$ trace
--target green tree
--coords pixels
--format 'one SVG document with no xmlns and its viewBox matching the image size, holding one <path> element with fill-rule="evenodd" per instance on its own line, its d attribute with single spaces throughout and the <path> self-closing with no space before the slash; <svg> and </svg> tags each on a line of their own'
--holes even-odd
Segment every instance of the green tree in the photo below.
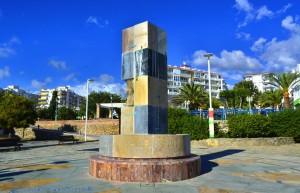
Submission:
<svg viewBox="0 0 300 193">
<path fill-rule="evenodd" d="M 280 89 L 278 89 L 274 91 L 273 90 L 265 92 L 260 95 L 259 101 L 262 107 L 271 107 L 269 106 L 275 107 L 279 107 L 281 104 L 281 100 L 283 95 L 283 91 Z"/>
<path fill-rule="evenodd" d="M 57 105 L 57 100 L 56 102 L 57 98 L 57 91 L 55 91 L 57 90 L 53 91 L 52 96 L 52 100 L 51 98 L 50 104 L 48 110 L 49 118 L 53 120 L 55 120 L 55 117 Z"/>
<path fill-rule="evenodd" d="M 30 99 L 28 99 L 22 96 L 17 96 L 11 93 L 7 92 L 1 97 L 0 104 L 0 128 L 4 129 L 5 133 L 10 133 L 8 132 L 14 133 L 13 130 L 15 128 L 25 128 L 29 126 L 30 124 L 34 124 L 37 119 L 37 113 L 34 107 L 34 101 Z"/>
<path fill-rule="evenodd" d="M 233 89 L 236 93 L 237 100 L 239 100 L 239 108 L 241 108 L 247 106 L 246 99 L 246 97 L 251 96 L 252 98 L 252 105 L 257 103 L 260 95 L 260 93 L 258 89 L 254 84 L 252 81 L 248 81 L 244 80 L 242 81 L 241 81 L 236 84 L 235 85 Z"/>
<path fill-rule="evenodd" d="M 51 118 L 49 116 L 49 112 L 47 108 L 41 108 L 37 110 L 38 118 L 42 120 Z"/>
<path fill-rule="evenodd" d="M 77 115 L 75 111 L 73 109 L 65 107 L 62 107 L 58 108 L 58 120 L 75 120 Z"/>
<path fill-rule="evenodd" d="M 200 107 L 204 109 L 207 108 L 208 100 L 208 95 L 205 91 L 200 88 L 200 86 L 193 83 L 189 84 L 187 84 L 183 85 L 180 89 L 180 93 L 172 98 L 171 101 L 171 103 L 178 105 L 182 104 L 186 101 L 188 101 L 190 102 L 189 109 L 192 110 L 196 110 Z"/>
<path fill-rule="evenodd" d="M 234 107 L 235 107 L 235 94 L 233 90 L 222 90 L 220 93 L 220 97 L 222 101 L 223 99 L 224 103 L 225 108 Z"/>
<path fill-rule="evenodd" d="M 239 108 L 242 108 L 243 107 L 243 103 L 245 103 L 247 95 L 248 96 L 250 96 L 251 92 L 249 89 L 243 88 L 235 88 L 232 90 L 234 90 L 236 98 L 239 100 Z"/>
<path fill-rule="evenodd" d="M 283 92 L 284 103 L 284 107 L 285 109 L 289 109 L 290 107 L 289 88 L 291 87 L 300 81 L 300 73 L 295 73 L 290 72 L 286 73 L 280 73 L 282 74 L 276 73 L 271 73 L 269 77 L 270 77 L 270 84 L 282 90 Z"/>
<path fill-rule="evenodd" d="M 260 94 L 258 89 L 257 86 L 254 85 L 253 81 L 248 81 L 244 80 L 242 81 L 241 81 L 236 84 L 235 84 L 234 88 L 242 88 L 250 90 L 250 94 L 249 95 L 253 96 L 258 95 Z"/>
</svg>

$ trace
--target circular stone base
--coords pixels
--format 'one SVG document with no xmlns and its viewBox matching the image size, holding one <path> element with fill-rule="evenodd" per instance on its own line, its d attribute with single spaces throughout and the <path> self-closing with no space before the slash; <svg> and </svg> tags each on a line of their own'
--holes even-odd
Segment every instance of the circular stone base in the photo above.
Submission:
<svg viewBox="0 0 300 193">
<path fill-rule="evenodd" d="M 172 158 L 149 159 L 135 158 L 118 158 L 95 155 L 90 157 L 89 172 L 91 176 L 102 179 L 112 181 L 135 182 L 157 182 L 178 181 L 187 179 L 195 177 L 200 175 L 201 169 L 201 161 L 200 156 L 192 155 L 184 157 Z"/>
</svg>

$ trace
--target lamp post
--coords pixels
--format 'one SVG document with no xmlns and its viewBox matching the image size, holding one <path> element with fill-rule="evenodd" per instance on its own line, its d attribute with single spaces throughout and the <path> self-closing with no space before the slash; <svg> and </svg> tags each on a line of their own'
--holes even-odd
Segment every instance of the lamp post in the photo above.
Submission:
<svg viewBox="0 0 300 193">
<path fill-rule="evenodd" d="M 113 110 L 112 99 L 112 95 L 110 95 L 111 103 L 111 119 L 113 119 Z"/>
<path fill-rule="evenodd" d="M 252 96 L 248 96 L 247 98 L 246 96 L 246 99 L 249 103 L 249 114 L 252 114 L 251 103 L 253 101 L 253 97 Z"/>
<path fill-rule="evenodd" d="M 87 81 L 87 85 L 86 88 L 87 86 L 86 91 L 86 115 L 85 119 L 86 117 L 85 128 L 85 141 L 87 141 L 87 133 L 88 119 L 88 95 L 89 91 L 88 93 L 89 87 L 89 82 L 95 81 L 92 79 L 88 79 Z"/>
<path fill-rule="evenodd" d="M 55 121 L 57 121 L 57 117 L 58 109 L 58 98 L 56 98 L 55 103 L 56 101 L 55 105 L 56 103 L 55 116 Z"/>
<path fill-rule="evenodd" d="M 208 73 L 209 89 L 209 136 L 210 138 L 214 138 L 214 109 L 212 108 L 212 104 L 211 87 L 211 81 L 210 64 L 210 57 L 214 56 L 213 55 L 212 53 L 208 53 L 203 55 L 205 57 L 207 57 L 208 61 Z"/>
</svg>

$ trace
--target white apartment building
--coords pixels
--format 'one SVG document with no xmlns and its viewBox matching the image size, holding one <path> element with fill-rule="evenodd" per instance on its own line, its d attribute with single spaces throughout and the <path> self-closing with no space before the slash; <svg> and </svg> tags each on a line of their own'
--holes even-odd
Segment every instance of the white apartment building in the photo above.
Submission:
<svg viewBox="0 0 300 193">
<path fill-rule="evenodd" d="M 263 73 L 253 74 L 247 74 L 244 76 L 244 80 L 248 81 L 252 81 L 255 86 L 257 86 L 258 90 L 261 92 L 269 91 L 271 90 L 275 90 L 278 88 L 274 87 L 276 86 L 270 85 L 270 81 L 269 76 L 270 73 L 264 72 Z"/>
<path fill-rule="evenodd" d="M 291 96 L 290 97 L 291 101 L 289 102 L 293 103 L 294 107 L 298 109 L 300 109 L 300 82 L 299 82 L 293 86 L 289 89 L 289 92 Z M 295 73 L 300 73 L 300 63 L 299 65 L 298 63 L 296 68 L 291 71 Z"/>
<path fill-rule="evenodd" d="M 85 98 L 75 93 L 74 91 L 70 90 L 68 86 L 60 86 L 55 89 L 42 89 L 40 92 L 39 102 L 38 103 L 40 108 L 48 108 L 52 99 L 52 97 L 53 91 L 57 90 L 57 101 L 58 107 L 62 107 L 64 106 L 68 108 L 72 108 L 78 110 L 83 100 Z"/>
<path fill-rule="evenodd" d="M 22 89 L 19 88 L 21 87 L 14 85 L 10 85 L 6 88 L 3 89 L 11 92 L 19 96 L 24 96 L 24 97 L 29 99 L 33 99 L 35 103 L 35 106 L 37 106 L 38 102 L 38 95 L 31 93 L 29 93 L 29 92 Z"/>
<path fill-rule="evenodd" d="M 185 84 L 190 83 L 194 80 L 194 84 L 198 84 L 204 90 L 209 91 L 208 72 L 203 71 L 198 69 L 191 69 L 191 67 L 185 63 L 182 66 L 178 67 L 179 66 L 174 66 L 168 65 L 167 69 L 168 79 L 168 97 L 170 101 L 174 95 L 178 95 L 180 91 L 181 86 Z M 211 86 L 212 96 L 218 98 L 219 98 L 220 91 L 227 89 L 226 83 L 225 82 L 223 78 L 219 75 L 217 73 L 211 72 Z"/>
</svg>

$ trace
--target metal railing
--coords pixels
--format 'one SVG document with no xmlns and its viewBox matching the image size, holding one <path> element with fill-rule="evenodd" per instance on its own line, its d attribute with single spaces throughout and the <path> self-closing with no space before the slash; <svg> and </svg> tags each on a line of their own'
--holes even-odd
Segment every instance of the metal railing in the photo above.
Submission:
<svg viewBox="0 0 300 193">
<path fill-rule="evenodd" d="M 214 119 L 217 120 L 225 120 L 229 117 L 233 115 L 244 114 L 260 114 L 268 116 L 269 113 L 276 113 L 282 110 L 282 109 L 267 108 L 263 109 L 235 109 L 231 108 L 233 109 L 215 109 L 214 112 Z M 200 116 L 201 118 L 208 119 L 208 110 L 192 110 L 188 112 L 188 113 L 193 116 Z"/>
</svg>

